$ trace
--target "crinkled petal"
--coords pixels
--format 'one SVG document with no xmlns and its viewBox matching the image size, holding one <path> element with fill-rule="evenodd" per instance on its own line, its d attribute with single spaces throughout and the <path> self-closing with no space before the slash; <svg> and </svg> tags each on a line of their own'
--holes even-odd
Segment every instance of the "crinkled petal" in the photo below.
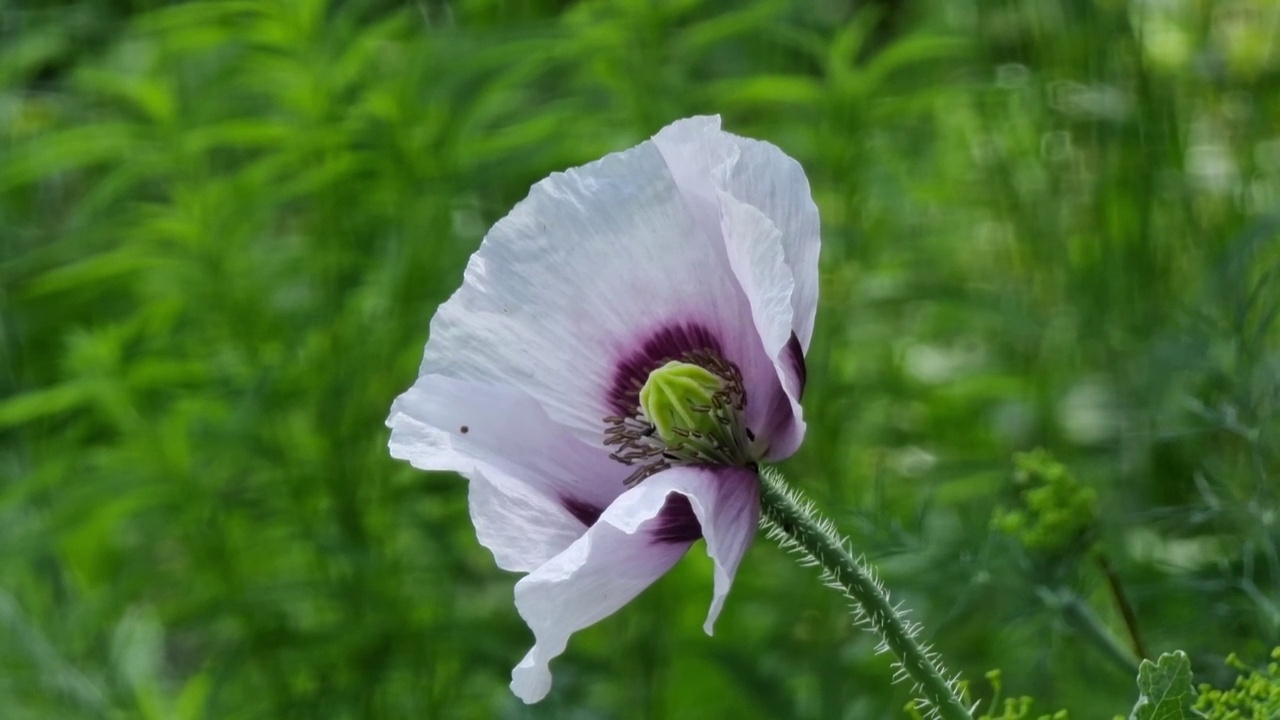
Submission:
<svg viewBox="0 0 1280 720">
<path fill-rule="evenodd" d="M 516 606 L 534 633 L 536 644 L 513 671 L 511 689 L 526 702 L 536 702 L 546 695 L 551 686 L 550 661 L 563 652 L 572 633 L 600 621 L 625 605 L 674 565 L 701 531 L 715 566 L 713 601 L 704 628 L 710 633 L 738 566 L 756 532 L 759 510 L 758 481 L 754 472 L 742 468 L 675 468 L 654 476 L 620 496 L 582 538 L 516 584 Z"/>
<path fill-rule="evenodd" d="M 803 349 L 807 350 L 811 338 L 817 303 L 820 238 L 819 216 L 803 167 L 773 144 L 723 132 L 719 116 L 698 116 L 674 122 L 653 138 L 663 152 L 677 183 L 692 205 L 715 204 L 717 191 L 727 192 L 739 201 L 758 209 L 780 230 L 780 244 L 795 287 L 791 296 L 792 326 Z M 712 189 L 706 186 L 707 178 L 713 182 Z"/>
<path fill-rule="evenodd" d="M 705 471 L 699 484 L 691 488 L 690 504 L 700 523 L 714 569 L 713 596 L 703 630 L 710 635 L 732 585 L 738 567 L 755 537 L 759 526 L 760 501 L 758 477 L 754 471 L 741 468 L 721 468 L 714 471 L 714 478 L 707 478 Z"/>
<path fill-rule="evenodd" d="M 798 162 L 770 143 L 725 133 L 737 146 L 740 153 L 727 174 L 724 190 L 737 199 L 763 213 L 780 232 L 780 243 L 792 276 L 793 288 L 790 299 L 793 315 L 792 326 L 802 350 L 807 352 L 811 340 L 818 300 L 819 286 L 820 225 L 818 212 L 805 174 Z"/>
<path fill-rule="evenodd" d="M 788 348 L 792 333 L 790 305 L 793 285 L 791 275 L 782 253 L 781 232 L 759 209 L 741 202 L 725 191 L 718 194 L 721 223 L 731 266 L 750 300 L 754 322 L 764 347 L 773 362 L 775 372 L 785 391 L 764 395 L 756 405 L 752 426 L 757 429 L 757 434 L 770 440 L 766 459 L 775 460 L 790 456 L 800 446 L 805 429 L 800 401 L 803 380 L 794 373 Z"/>
<path fill-rule="evenodd" d="M 751 413 L 773 404 L 767 398 L 781 391 L 774 362 L 757 335 L 751 305 L 733 272 L 724 243 L 687 203 L 653 141 L 582 167 L 555 174 L 534 186 L 529 196 L 494 226 L 468 265 L 463 286 L 437 311 L 420 372 L 522 389 L 544 407 L 548 416 L 587 442 L 600 442 L 605 417 L 633 410 L 617 407 L 619 369 L 656 338 L 686 331 L 715 338 L 719 350 L 743 372 Z"/>
<path fill-rule="evenodd" d="M 532 571 L 578 538 L 621 490 L 629 469 L 609 459 L 601 449 L 583 442 L 549 419 L 540 405 L 527 394 L 511 388 L 484 385 L 428 374 L 394 402 L 387 424 L 392 428 L 390 448 L 393 457 L 406 460 L 419 469 L 456 471 L 470 480 L 470 509 L 480 542 L 492 551 L 499 566 L 507 570 Z"/>
<path fill-rule="evenodd" d="M 673 122 L 658 132 L 651 140 L 661 153 L 669 171 L 685 202 L 706 236 L 724 242 L 720 225 L 719 193 L 723 191 L 730 167 L 736 162 L 739 152 L 729 135 L 720 131 L 720 116 L 698 116 Z"/>
<path fill-rule="evenodd" d="M 562 505 L 536 493 L 526 484 L 509 475 L 476 470 L 469 481 L 469 503 L 470 515 L 480 543 L 493 553 L 497 565 L 502 569 L 515 572 L 530 572 L 561 552 L 579 538 L 588 529 L 581 518 Z"/>
</svg>

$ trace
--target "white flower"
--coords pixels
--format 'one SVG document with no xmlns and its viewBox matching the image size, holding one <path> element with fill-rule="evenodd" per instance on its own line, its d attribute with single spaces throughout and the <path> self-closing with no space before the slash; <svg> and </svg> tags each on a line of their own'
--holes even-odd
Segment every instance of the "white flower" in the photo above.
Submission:
<svg viewBox="0 0 1280 720">
<path fill-rule="evenodd" d="M 817 300 L 818 218 L 802 168 L 775 146 L 721 132 L 718 117 L 698 117 L 675 122 L 641 145 L 543 180 L 491 230 L 467 266 L 462 287 L 436 311 L 417 382 L 394 402 L 389 418 L 391 454 L 421 469 L 455 471 L 469 479 L 471 515 L 479 538 L 503 569 L 529 573 L 515 585 L 515 604 L 535 635 L 536 645 L 513 671 L 512 690 L 527 703 L 542 699 L 552 685 L 548 662 L 564 651 L 569 635 L 612 614 L 668 570 L 701 537 L 714 564 L 714 593 L 704 629 L 710 633 L 740 561 L 756 533 L 760 509 L 756 461 L 781 459 L 795 452 L 805 432 L 799 403 Z"/>
</svg>

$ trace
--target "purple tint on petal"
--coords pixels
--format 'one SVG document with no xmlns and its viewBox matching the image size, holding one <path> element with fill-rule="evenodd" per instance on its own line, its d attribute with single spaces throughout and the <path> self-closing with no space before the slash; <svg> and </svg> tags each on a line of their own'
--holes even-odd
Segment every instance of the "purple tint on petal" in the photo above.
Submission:
<svg viewBox="0 0 1280 720">
<path fill-rule="evenodd" d="M 711 351 L 723 357 L 720 342 L 708 328 L 695 322 L 665 326 L 652 335 L 635 350 L 629 353 L 615 368 L 607 400 L 614 413 L 625 416 L 632 413 L 639 406 L 639 392 L 651 372 L 666 362 L 690 352 Z"/>
<path fill-rule="evenodd" d="M 655 520 L 656 525 L 652 533 L 653 541 L 659 543 L 689 543 L 702 538 L 701 526 L 686 495 L 673 492 L 668 495 L 664 505 Z"/>
<path fill-rule="evenodd" d="M 784 350 L 791 370 L 798 380 L 799 393 L 796 400 L 802 399 L 807 379 L 807 369 L 802 346 L 797 336 L 793 330 Z"/>
<path fill-rule="evenodd" d="M 603 512 L 603 508 L 598 507 L 592 504 L 574 498 L 562 497 L 560 501 L 563 507 L 586 527 L 590 528 L 597 522 Z"/>
</svg>

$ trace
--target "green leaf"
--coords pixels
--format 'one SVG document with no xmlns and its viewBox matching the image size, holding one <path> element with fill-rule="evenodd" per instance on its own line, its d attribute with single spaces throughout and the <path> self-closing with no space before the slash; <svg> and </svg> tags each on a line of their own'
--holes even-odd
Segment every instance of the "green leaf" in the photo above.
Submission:
<svg viewBox="0 0 1280 720">
<path fill-rule="evenodd" d="M 709 84 L 707 91 L 711 99 L 717 103 L 739 107 L 774 107 L 782 105 L 815 106 L 822 100 L 826 91 L 821 83 L 813 79 L 796 74 L 781 74 L 775 75 L 759 74 L 750 78 L 727 79 Z"/>
<path fill-rule="evenodd" d="M 14 148 L 0 168 L 0 189 L 6 190 L 60 174 L 107 162 L 123 162 L 138 152 L 141 136 L 136 127 L 125 122 L 103 122 L 44 134 Z"/>
<path fill-rule="evenodd" d="M 81 383 L 67 383 L 59 385 L 27 392 L 0 401 L 0 429 L 8 429 L 50 416 L 73 410 L 85 404 L 89 399 L 90 393 L 88 387 Z"/>
<path fill-rule="evenodd" d="M 1196 697 L 1192 682 L 1192 675 L 1189 661 L 1184 651 L 1162 654 L 1156 663 L 1146 660 L 1141 663 L 1137 680 L 1140 696 L 1130 715 L 1130 720 L 1180 720 L 1206 717 L 1194 709 L 1193 705 Z"/>
<path fill-rule="evenodd" d="M 152 608 L 143 606 L 130 608 L 116 625 L 111 638 L 111 658 L 113 668 L 122 680 L 135 690 L 139 692 L 158 683 L 163 667 L 164 629 Z"/>
</svg>

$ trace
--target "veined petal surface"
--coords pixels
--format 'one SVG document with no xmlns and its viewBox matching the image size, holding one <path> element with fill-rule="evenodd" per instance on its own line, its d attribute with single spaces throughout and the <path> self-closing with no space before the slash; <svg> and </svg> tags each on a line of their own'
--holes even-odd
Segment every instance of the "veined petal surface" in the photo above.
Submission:
<svg viewBox="0 0 1280 720">
<path fill-rule="evenodd" d="M 628 603 L 675 564 L 697 537 L 698 529 L 705 538 L 716 569 L 711 608 L 704 628 L 710 633 L 739 564 L 757 530 L 759 508 L 758 481 L 753 471 L 741 468 L 682 467 L 662 472 L 619 497 L 580 539 L 516 584 L 516 607 L 534 632 L 536 644 L 513 671 L 511 689 L 526 702 L 536 702 L 546 695 L 551 685 L 550 661 L 563 652 L 572 633 L 600 621 Z"/>
<path fill-rule="evenodd" d="M 714 204 L 717 192 L 724 192 L 763 213 L 780 232 L 780 244 L 795 287 L 791 297 L 792 325 L 802 349 L 807 351 L 811 338 L 818 297 L 818 269 L 820 245 L 819 214 L 802 166 L 773 144 L 723 132 L 719 116 L 698 116 L 677 121 L 667 126 L 654 137 L 666 160 L 677 183 L 692 205 Z"/>
<path fill-rule="evenodd" d="M 418 469 L 455 471 L 471 480 L 470 509 L 480 542 L 493 552 L 500 568 L 519 571 L 531 571 L 575 541 L 622 490 L 627 468 L 609 459 L 602 449 L 582 441 L 548 418 L 542 407 L 527 394 L 513 388 L 479 384 L 436 375 L 426 375 L 394 402 L 388 424 L 392 429 L 390 447 L 392 456 L 409 462 Z"/>
</svg>

